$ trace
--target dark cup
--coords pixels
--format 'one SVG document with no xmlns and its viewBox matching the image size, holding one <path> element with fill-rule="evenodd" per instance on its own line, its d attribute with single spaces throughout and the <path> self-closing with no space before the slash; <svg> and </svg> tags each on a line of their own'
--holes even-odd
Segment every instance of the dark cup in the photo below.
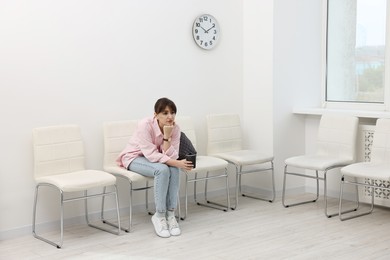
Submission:
<svg viewBox="0 0 390 260">
<path fill-rule="evenodd" d="M 186 154 L 186 159 L 187 161 L 191 161 L 193 165 L 193 168 L 196 168 L 196 154 L 188 154 L 187 156 Z"/>
</svg>

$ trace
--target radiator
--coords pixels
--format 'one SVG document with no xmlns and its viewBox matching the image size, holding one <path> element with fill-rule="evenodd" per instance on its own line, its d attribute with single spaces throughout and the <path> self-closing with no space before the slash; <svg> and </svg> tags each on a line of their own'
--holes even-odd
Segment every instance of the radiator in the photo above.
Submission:
<svg viewBox="0 0 390 260">
<path fill-rule="evenodd" d="M 375 129 L 375 125 L 360 125 L 358 131 L 357 154 L 357 161 L 370 161 L 371 150 Z M 373 192 L 375 197 L 375 204 L 390 207 L 390 191 L 383 189 L 379 188 L 375 188 Z M 372 189 L 368 187 L 359 187 L 359 198 L 361 202 L 371 203 Z M 379 187 L 384 187 L 389 188 L 390 184 L 388 181 L 374 180 Z M 363 181 L 370 184 L 371 180 L 367 178 L 359 181 Z"/>
</svg>

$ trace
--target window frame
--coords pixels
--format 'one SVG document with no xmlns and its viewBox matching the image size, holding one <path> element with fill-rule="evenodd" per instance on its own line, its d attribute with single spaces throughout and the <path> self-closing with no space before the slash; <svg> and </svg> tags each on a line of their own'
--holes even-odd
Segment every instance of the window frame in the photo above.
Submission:
<svg viewBox="0 0 390 260">
<path fill-rule="evenodd" d="M 331 109 L 345 109 L 354 110 L 377 111 L 390 111 L 390 3 L 387 3 L 386 10 L 386 25 L 385 48 L 385 62 L 384 97 L 384 103 L 353 102 L 337 101 L 326 101 L 327 65 L 327 31 L 328 9 L 328 0 L 322 0 L 322 8 L 323 12 L 322 17 L 322 41 L 321 39 L 322 47 L 322 57 L 321 88 L 321 96 L 322 108 Z"/>
</svg>

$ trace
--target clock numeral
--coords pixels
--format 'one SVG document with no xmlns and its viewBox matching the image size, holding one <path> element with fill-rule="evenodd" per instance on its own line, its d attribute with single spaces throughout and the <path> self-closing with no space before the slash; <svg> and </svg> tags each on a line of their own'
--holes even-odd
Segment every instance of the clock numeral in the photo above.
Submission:
<svg viewBox="0 0 390 260">
<path fill-rule="evenodd" d="M 206 16 L 202 19 L 204 19 L 204 21 L 208 21 L 208 17 Z"/>
<path fill-rule="evenodd" d="M 203 40 L 201 40 L 200 43 L 201 46 L 203 44 Z"/>
<path fill-rule="evenodd" d="M 196 23 L 196 27 L 200 27 L 200 23 Z"/>
<path fill-rule="evenodd" d="M 215 41 L 216 39 L 216 37 L 214 35 L 212 39 Z"/>
<path fill-rule="evenodd" d="M 196 37 L 196 40 L 199 40 L 200 38 L 198 34 Z"/>
<path fill-rule="evenodd" d="M 199 18 L 199 22 L 202 23 L 203 23 L 203 18 Z"/>
<path fill-rule="evenodd" d="M 217 34 L 217 30 L 214 30 L 214 34 Z"/>
<path fill-rule="evenodd" d="M 211 45 L 214 43 L 211 41 L 208 43 Z"/>
<path fill-rule="evenodd" d="M 208 45 L 208 43 L 206 41 L 205 44 L 206 48 Z"/>
<path fill-rule="evenodd" d="M 198 33 L 198 29 L 195 29 L 195 33 L 197 34 Z"/>
</svg>

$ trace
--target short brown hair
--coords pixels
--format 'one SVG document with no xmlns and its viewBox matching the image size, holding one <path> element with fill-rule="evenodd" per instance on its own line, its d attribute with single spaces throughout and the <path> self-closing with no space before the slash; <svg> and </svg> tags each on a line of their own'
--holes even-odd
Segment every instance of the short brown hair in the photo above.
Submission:
<svg viewBox="0 0 390 260">
<path fill-rule="evenodd" d="M 158 114 L 164 111 L 166 107 L 170 108 L 172 112 L 176 114 L 177 113 L 177 109 L 175 103 L 169 99 L 165 97 L 158 99 L 155 104 L 154 108 L 154 112 L 157 114 Z"/>
</svg>

